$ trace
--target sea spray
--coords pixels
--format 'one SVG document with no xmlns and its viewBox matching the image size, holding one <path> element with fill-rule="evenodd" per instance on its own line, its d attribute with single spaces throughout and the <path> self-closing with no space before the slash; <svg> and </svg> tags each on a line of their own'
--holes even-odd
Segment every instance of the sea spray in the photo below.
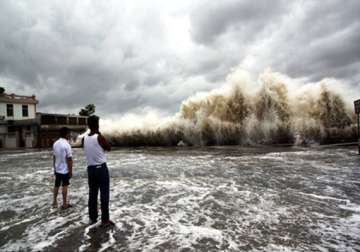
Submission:
<svg viewBox="0 0 360 252">
<path fill-rule="evenodd" d="M 177 114 L 165 121 L 160 120 L 156 125 L 152 121 L 152 126 L 146 126 L 131 128 L 118 128 L 107 133 L 112 143 L 118 146 L 173 146 L 178 144 L 185 145 L 245 145 L 268 144 L 300 144 L 304 145 L 314 143 L 324 144 L 337 142 L 352 141 L 356 139 L 355 116 L 338 92 L 330 88 L 325 79 L 319 83 L 300 84 L 294 87 L 291 79 L 284 75 L 266 70 L 254 84 L 242 69 L 228 75 L 224 87 L 209 92 L 195 95 L 183 101 Z"/>
</svg>

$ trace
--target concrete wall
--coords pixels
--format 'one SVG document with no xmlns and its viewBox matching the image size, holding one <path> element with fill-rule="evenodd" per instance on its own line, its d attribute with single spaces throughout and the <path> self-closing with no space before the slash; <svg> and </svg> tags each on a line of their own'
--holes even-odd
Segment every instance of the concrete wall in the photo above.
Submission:
<svg viewBox="0 0 360 252">
<path fill-rule="evenodd" d="M 31 119 L 35 119 L 36 115 L 36 105 L 34 104 L 17 104 L 15 103 L 13 104 L 14 108 L 14 116 L 12 117 L 8 117 L 7 114 L 7 104 L 11 104 L 9 103 L 0 103 L 0 116 L 5 116 L 5 120 L 20 120 Z M 22 105 L 28 105 L 28 117 L 23 117 L 22 114 Z"/>
<path fill-rule="evenodd" d="M 0 125 L 0 148 L 5 148 L 6 140 L 7 130 L 7 126 L 3 125 Z"/>
<path fill-rule="evenodd" d="M 5 134 L 9 131 L 7 129 L 7 125 L 0 125 L 0 134 Z"/>
<path fill-rule="evenodd" d="M 0 117 L 5 117 L 6 119 L 6 104 L 5 103 L 1 103 L 0 101 Z"/>
<path fill-rule="evenodd" d="M 0 148 L 4 148 L 5 146 L 5 135 L 0 135 Z"/>
<path fill-rule="evenodd" d="M 28 148 L 36 147 L 35 144 L 35 138 L 33 133 L 29 133 L 25 134 L 25 147 Z"/>
<path fill-rule="evenodd" d="M 6 135 L 5 138 L 5 144 L 4 148 L 17 148 L 18 146 L 17 141 L 18 143 L 17 134 L 16 132 L 14 135 Z"/>
<path fill-rule="evenodd" d="M 32 148 L 37 146 L 37 131 L 35 126 L 29 126 L 30 128 L 28 131 L 28 126 L 16 126 L 17 128 L 15 132 L 8 132 L 8 129 L 9 125 L 0 125 L 0 139 L 1 145 L 0 143 L 1 148 L 11 149 L 16 148 L 21 148 L 20 143 L 23 142 L 25 148 Z M 22 129 L 19 131 L 20 127 Z"/>
</svg>

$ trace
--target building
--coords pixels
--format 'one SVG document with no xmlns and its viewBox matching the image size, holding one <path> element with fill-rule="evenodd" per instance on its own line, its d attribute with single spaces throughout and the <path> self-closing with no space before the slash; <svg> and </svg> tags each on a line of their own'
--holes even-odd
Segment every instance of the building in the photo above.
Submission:
<svg viewBox="0 0 360 252">
<path fill-rule="evenodd" d="M 35 147 L 37 143 L 36 142 L 36 131 L 37 127 L 36 120 L 36 106 L 38 102 L 35 96 L 21 96 L 19 95 L 2 93 L 0 96 L 0 148 L 6 147 L 7 148 L 30 147 Z"/>
<path fill-rule="evenodd" d="M 59 128 L 67 126 L 71 131 L 72 137 L 74 139 L 80 134 L 86 131 L 87 117 L 74 115 L 40 113 L 38 113 L 36 108 L 38 101 L 35 96 L 24 96 L 12 94 L 8 94 L 4 93 L 0 93 L 0 148 L 32 148 L 37 147 L 41 148 L 51 147 L 53 143 L 59 136 Z"/>
<path fill-rule="evenodd" d="M 59 114 L 37 113 L 36 117 L 38 128 L 37 135 L 38 139 L 37 141 L 38 145 L 37 146 L 42 148 L 47 147 L 51 147 L 54 142 L 58 139 L 59 135 L 59 131 L 61 127 L 67 127 L 71 130 L 71 134 L 72 140 L 76 140 L 77 136 L 85 132 L 87 128 L 87 117 L 74 115 Z"/>
</svg>

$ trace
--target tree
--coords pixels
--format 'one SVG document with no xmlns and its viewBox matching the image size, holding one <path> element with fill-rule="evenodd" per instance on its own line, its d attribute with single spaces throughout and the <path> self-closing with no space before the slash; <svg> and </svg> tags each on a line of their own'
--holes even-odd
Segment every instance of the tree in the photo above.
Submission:
<svg viewBox="0 0 360 252">
<path fill-rule="evenodd" d="M 5 90 L 3 87 L 0 87 L 0 95 L 3 94 L 4 94 Z"/>
<path fill-rule="evenodd" d="M 89 104 L 84 107 L 86 108 L 82 108 L 79 113 L 80 116 L 89 116 L 95 113 L 95 108 L 97 107 L 93 104 Z"/>
</svg>

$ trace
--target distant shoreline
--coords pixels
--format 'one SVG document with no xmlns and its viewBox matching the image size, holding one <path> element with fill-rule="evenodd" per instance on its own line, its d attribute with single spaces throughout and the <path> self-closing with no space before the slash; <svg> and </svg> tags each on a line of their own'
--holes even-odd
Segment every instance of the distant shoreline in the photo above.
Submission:
<svg viewBox="0 0 360 252">
<path fill-rule="evenodd" d="M 257 149 L 255 148 L 290 148 L 295 147 L 307 149 L 325 148 L 340 147 L 348 147 L 357 146 L 359 142 L 345 142 L 347 143 L 324 144 L 301 146 L 303 145 L 283 144 L 269 144 L 259 145 L 261 144 L 253 145 L 220 145 L 198 146 L 152 146 L 148 145 L 140 146 L 118 146 L 114 145 L 114 150 L 121 149 L 135 149 L 148 148 L 181 149 L 202 148 L 207 149 L 205 148 L 228 147 L 251 148 Z M 0 149 L 0 154 L 9 154 L 29 152 L 36 151 L 47 151 L 52 149 L 50 148 L 17 148 L 15 149 Z M 77 149 L 82 148 L 79 146 L 74 146 L 73 149 Z"/>
</svg>

